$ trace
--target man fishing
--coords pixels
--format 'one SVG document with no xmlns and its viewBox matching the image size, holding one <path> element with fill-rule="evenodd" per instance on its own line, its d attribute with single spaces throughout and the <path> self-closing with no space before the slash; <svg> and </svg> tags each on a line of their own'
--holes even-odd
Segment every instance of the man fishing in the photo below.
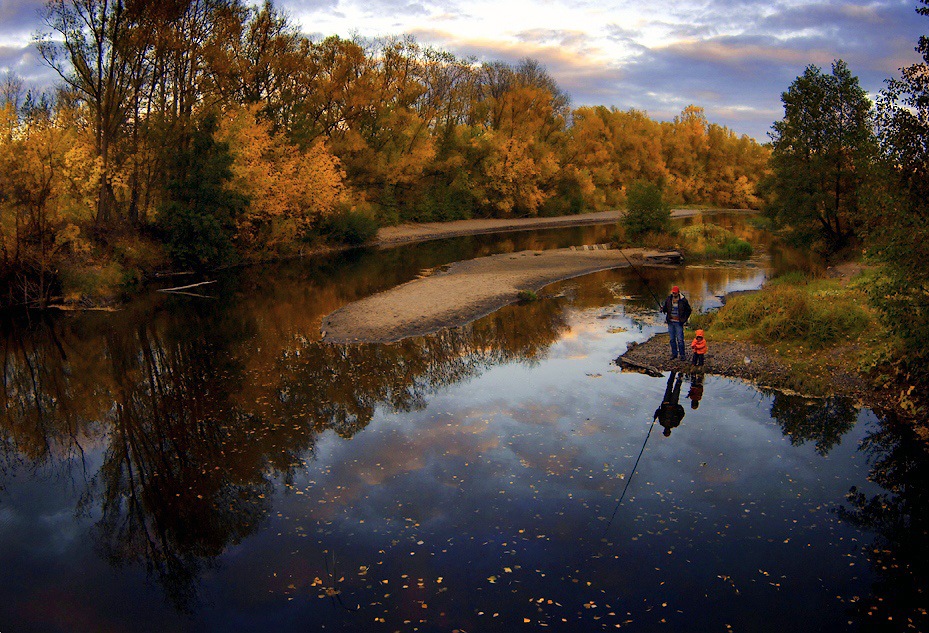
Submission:
<svg viewBox="0 0 929 633">
<path fill-rule="evenodd" d="M 679 358 L 686 359 L 687 354 L 684 341 L 684 327 L 691 314 L 691 307 L 685 296 L 681 294 L 678 286 L 673 286 L 672 290 L 661 307 L 661 312 L 665 314 L 670 338 L 671 356 L 672 360 Z"/>
</svg>

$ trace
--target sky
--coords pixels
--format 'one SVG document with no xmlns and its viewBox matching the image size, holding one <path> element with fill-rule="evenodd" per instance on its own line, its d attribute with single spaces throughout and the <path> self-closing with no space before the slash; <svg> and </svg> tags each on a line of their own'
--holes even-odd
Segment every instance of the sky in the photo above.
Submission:
<svg viewBox="0 0 929 633">
<path fill-rule="evenodd" d="M 420 43 L 482 61 L 516 62 L 528 56 L 541 62 L 576 106 L 598 105 L 645 110 L 653 119 L 670 120 L 691 103 L 704 108 L 708 120 L 766 143 L 772 122 L 784 116 L 780 96 L 809 63 L 828 71 L 834 59 L 844 59 L 865 89 L 874 96 L 900 68 L 921 61 L 914 49 L 920 35 L 929 34 L 929 18 L 916 15 L 917 0 L 884 0 L 844 2 L 818 2 L 811 0 L 694 0 L 657 3 L 653 0 L 449 0 L 277 0 L 274 5 L 284 10 L 302 31 L 315 39 L 331 35 L 369 38 L 410 34 Z M 45 0 L 0 0 L 0 72 L 12 70 L 33 86 L 51 86 L 56 76 L 43 64 L 32 43 L 33 34 L 42 27 L 41 10 Z"/>
</svg>

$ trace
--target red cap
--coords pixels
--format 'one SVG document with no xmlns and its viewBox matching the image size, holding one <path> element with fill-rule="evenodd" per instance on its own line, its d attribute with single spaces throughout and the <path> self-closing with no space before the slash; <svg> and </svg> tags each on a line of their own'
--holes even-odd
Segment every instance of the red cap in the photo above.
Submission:
<svg viewBox="0 0 929 633">
<path fill-rule="evenodd" d="M 673 286 L 672 289 L 672 293 L 679 293 L 679 287 L 677 286 Z"/>
</svg>

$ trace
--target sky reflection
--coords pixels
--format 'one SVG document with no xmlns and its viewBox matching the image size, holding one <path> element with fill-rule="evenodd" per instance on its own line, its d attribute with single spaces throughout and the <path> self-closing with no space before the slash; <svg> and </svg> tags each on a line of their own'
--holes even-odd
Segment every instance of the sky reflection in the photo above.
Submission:
<svg viewBox="0 0 929 633">
<path fill-rule="evenodd" d="M 63 416 L 60 430 L 8 390 L 2 437 L 5 446 L 0 495 L 0 567 L 17 571 L 0 576 L 0 630 L 329 630 L 510 631 L 526 624 L 578 629 L 725 630 L 726 624 L 752 630 L 854 629 L 853 600 L 869 592 L 873 576 L 862 549 L 871 536 L 834 513 L 852 485 L 874 494 L 858 444 L 877 423 L 873 414 L 797 403 L 735 381 L 707 375 L 698 410 L 688 406 L 689 377 L 682 386 L 683 420 L 668 438 L 650 427 L 668 378 L 621 372 L 611 361 L 629 344 L 661 330 L 640 280 L 628 270 L 599 273 L 548 287 L 538 303 L 513 306 L 461 330 L 386 346 L 327 347 L 251 313 L 256 297 L 174 321 L 164 312 L 147 327 L 106 330 L 109 359 L 122 371 L 69 377 L 95 386 L 93 397 L 46 365 L 43 380 Z M 645 271 L 655 289 L 679 282 L 697 306 L 708 306 L 728 289 L 760 283 L 763 268 L 715 268 Z M 69 428 L 92 436 L 80 462 L 76 452 L 42 451 L 43 440 L 70 445 Z M 69 358 L 101 341 L 83 333 L 56 331 Z M 11 346 L 11 376 L 18 358 L 55 358 L 38 336 L 23 349 Z M 146 374 L 146 357 L 159 370 Z"/>
</svg>

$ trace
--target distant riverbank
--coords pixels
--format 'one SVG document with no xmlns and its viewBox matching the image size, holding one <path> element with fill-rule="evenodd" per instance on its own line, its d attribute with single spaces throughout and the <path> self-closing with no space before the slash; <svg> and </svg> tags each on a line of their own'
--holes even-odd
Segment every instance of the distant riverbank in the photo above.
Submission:
<svg viewBox="0 0 929 633">
<path fill-rule="evenodd" d="M 444 222 L 405 224 L 380 228 L 373 244 L 386 247 L 409 243 L 462 236 L 513 231 L 605 224 L 618 222 L 624 211 L 620 210 L 564 216 L 502 219 L 473 219 Z M 674 209 L 671 213 L 672 217 L 689 217 L 705 211 L 694 209 Z"/>
</svg>

